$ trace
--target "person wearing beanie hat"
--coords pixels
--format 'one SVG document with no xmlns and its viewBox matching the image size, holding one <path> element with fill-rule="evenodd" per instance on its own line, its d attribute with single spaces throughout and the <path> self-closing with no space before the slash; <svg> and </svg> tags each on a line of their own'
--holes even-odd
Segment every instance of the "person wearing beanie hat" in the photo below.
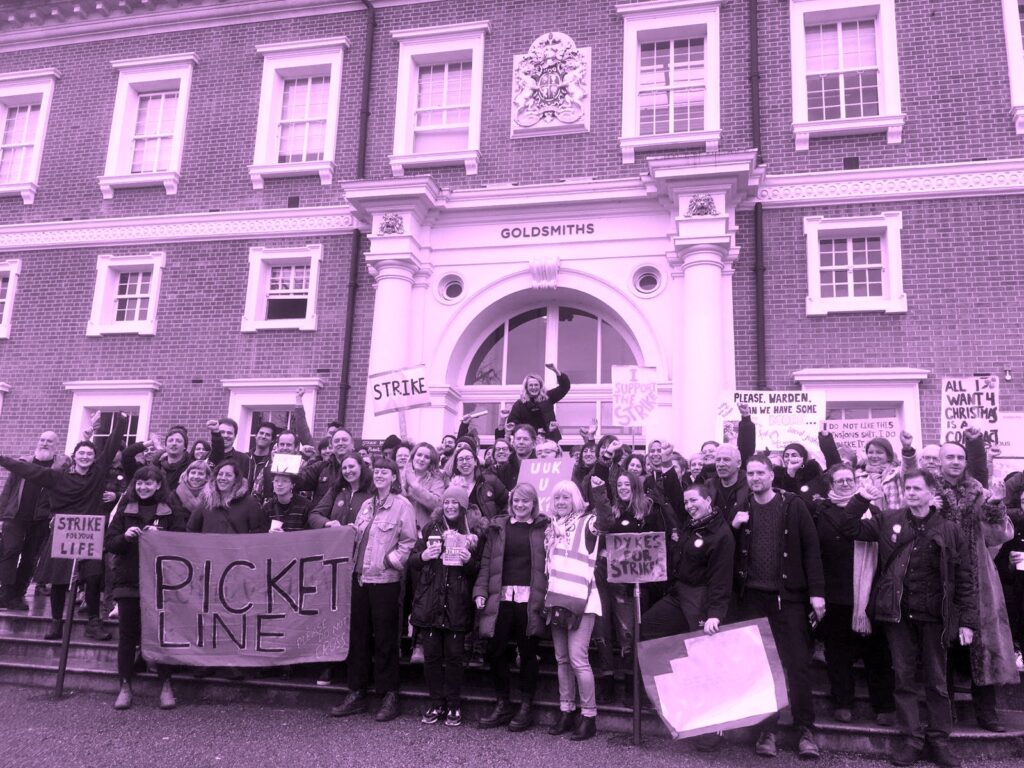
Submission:
<svg viewBox="0 0 1024 768">
<path fill-rule="evenodd" d="M 799 443 L 794 442 L 786 445 L 782 452 L 782 466 L 773 467 L 773 486 L 798 495 L 807 503 L 811 504 L 816 496 L 823 497 L 827 491 L 827 482 L 823 477 L 823 469 L 815 459 L 809 457 L 809 453 L 806 447 Z"/>
<path fill-rule="evenodd" d="M 478 537 L 472 533 L 469 521 L 471 495 L 463 485 L 452 485 L 443 492 L 440 505 L 424 528 L 410 558 L 410 566 L 415 589 L 410 621 L 418 630 L 424 653 L 424 672 L 430 695 L 430 702 L 421 720 L 425 725 L 443 721 L 446 726 L 455 727 L 462 725 L 461 692 L 465 666 L 464 649 L 466 636 L 474 624 L 471 594 L 480 563 Z"/>
</svg>

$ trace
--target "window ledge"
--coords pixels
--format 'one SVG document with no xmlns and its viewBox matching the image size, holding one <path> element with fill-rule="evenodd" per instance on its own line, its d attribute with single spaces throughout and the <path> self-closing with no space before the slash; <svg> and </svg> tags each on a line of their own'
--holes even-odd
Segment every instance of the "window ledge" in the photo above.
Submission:
<svg viewBox="0 0 1024 768">
<path fill-rule="evenodd" d="M 299 177 L 317 175 L 322 186 L 332 185 L 334 165 L 333 161 L 324 160 L 293 163 L 259 164 L 250 165 L 248 170 L 252 184 L 254 190 L 263 190 L 265 179 L 272 178 Z"/>
<path fill-rule="evenodd" d="M 94 337 L 113 335 L 127 335 L 152 336 L 156 334 L 156 320 L 151 321 L 110 323 L 98 323 L 88 322 L 85 336 Z"/>
<path fill-rule="evenodd" d="M 818 299 L 808 296 L 806 302 L 806 316 L 823 316 L 832 314 L 862 312 L 883 312 L 887 314 L 898 314 L 907 313 L 907 298 L 905 293 L 891 299 L 886 299 L 874 297 L 868 298 L 838 299 Z"/>
<path fill-rule="evenodd" d="M 25 205 L 30 205 L 34 203 L 34 198 L 38 188 L 38 184 L 31 182 L 15 182 L 17 183 L 0 184 L 0 197 L 6 197 L 20 195 Z"/>
<path fill-rule="evenodd" d="M 793 124 L 796 151 L 808 151 L 811 136 L 847 136 L 886 132 L 888 144 L 902 143 L 902 132 L 905 122 L 905 115 L 901 115 L 878 116 L 797 123 Z"/>
<path fill-rule="evenodd" d="M 241 332 L 246 333 L 255 332 L 263 330 L 284 330 L 317 331 L 317 318 L 314 314 L 314 317 L 276 320 L 258 320 L 246 317 L 242 317 Z"/>
<path fill-rule="evenodd" d="M 466 175 L 476 175 L 481 154 L 479 150 L 461 150 L 461 151 L 430 153 L 422 153 L 406 155 L 390 155 L 389 159 L 392 172 L 394 176 L 403 176 L 407 168 L 432 167 L 464 165 Z"/>
<path fill-rule="evenodd" d="M 619 141 L 623 164 L 631 164 L 635 162 L 635 151 L 665 149 L 700 148 L 707 152 L 717 152 L 721 137 L 721 130 L 711 130 L 698 132 L 680 133 L 650 136 L 620 137 Z"/>
<path fill-rule="evenodd" d="M 162 185 L 167 195 L 176 195 L 181 173 L 174 171 L 143 173 L 121 175 L 99 176 L 98 180 L 103 199 L 108 200 L 114 196 L 114 190 L 120 188 L 136 188 Z"/>
<path fill-rule="evenodd" d="M 1015 128 L 1016 135 L 1024 135 L 1024 105 L 1019 105 L 1017 106 L 1013 106 L 1011 110 L 1011 115 Z"/>
</svg>

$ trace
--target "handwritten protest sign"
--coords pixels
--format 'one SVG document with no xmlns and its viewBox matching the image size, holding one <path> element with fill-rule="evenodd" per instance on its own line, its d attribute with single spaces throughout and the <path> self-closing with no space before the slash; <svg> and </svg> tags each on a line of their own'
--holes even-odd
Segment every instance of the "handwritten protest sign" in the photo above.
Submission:
<svg viewBox="0 0 1024 768">
<path fill-rule="evenodd" d="M 104 530 L 105 518 L 101 515 L 55 514 L 53 518 L 51 554 L 52 558 L 86 560 L 101 560 L 103 556 Z"/>
<path fill-rule="evenodd" d="M 459 566 L 463 564 L 462 555 L 468 551 L 469 545 L 469 537 L 451 529 L 444 531 L 443 536 L 442 564 L 446 566 Z"/>
<path fill-rule="evenodd" d="M 144 532 L 140 540 L 140 591 L 143 616 L 142 646 L 145 657 L 152 662 L 198 666 L 265 666 L 345 660 L 349 646 L 349 624 L 355 532 L 349 527 L 277 534 L 211 534 Z"/>
<path fill-rule="evenodd" d="M 678 739 L 757 724 L 789 704 L 783 670 L 767 618 L 724 626 L 715 636 L 697 632 L 645 641 L 638 644 L 638 653 L 645 689 L 673 738 Z"/>
<path fill-rule="evenodd" d="M 527 459 L 522 462 L 518 478 L 518 483 L 530 483 L 537 490 L 542 514 L 550 514 L 550 510 L 553 488 L 561 480 L 572 480 L 573 458 L 562 458 L 560 459 Z"/>
<path fill-rule="evenodd" d="M 636 366 L 613 365 L 611 369 L 612 395 L 612 422 L 615 426 L 643 428 L 654 411 L 657 405 L 656 369 Z"/>
<path fill-rule="evenodd" d="M 607 555 L 607 577 L 609 583 L 627 583 L 634 584 L 667 581 L 667 557 L 665 532 L 653 532 L 651 533 L 623 533 L 607 534 L 605 538 Z"/>
<path fill-rule="evenodd" d="M 999 444 L 998 422 L 999 418 L 999 379 L 996 375 L 971 376 L 943 378 L 942 383 L 940 435 L 944 441 L 962 442 L 964 430 L 971 426 L 980 428 L 988 445 Z"/>
<path fill-rule="evenodd" d="M 826 421 L 823 428 L 831 433 L 837 445 L 848 446 L 862 453 L 868 441 L 875 437 L 882 437 L 888 439 L 893 445 L 898 444 L 900 431 L 900 427 L 898 421 L 892 417 L 887 419 L 851 419 Z"/>
<path fill-rule="evenodd" d="M 766 391 L 748 390 L 727 393 L 718 408 L 718 416 L 721 433 L 726 442 L 736 442 L 736 425 L 741 417 L 737 405 L 744 402 L 750 407 L 751 417 L 756 427 L 756 445 L 758 449 L 779 449 L 791 442 L 799 442 L 810 448 L 817 446 L 817 435 L 821 424 L 825 419 L 826 399 L 824 393 L 800 391 Z"/>
<path fill-rule="evenodd" d="M 382 415 L 430 405 L 430 398 L 426 390 L 426 368 L 422 365 L 369 375 L 368 388 L 372 392 L 374 415 Z"/>
</svg>

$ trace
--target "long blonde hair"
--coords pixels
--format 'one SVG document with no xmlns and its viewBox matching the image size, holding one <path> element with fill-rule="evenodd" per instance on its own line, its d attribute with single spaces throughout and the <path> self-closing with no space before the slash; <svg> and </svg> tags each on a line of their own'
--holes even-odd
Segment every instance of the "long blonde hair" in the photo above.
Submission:
<svg viewBox="0 0 1024 768">
<path fill-rule="evenodd" d="M 544 385 L 544 379 L 542 375 L 532 373 L 526 375 L 523 381 L 521 393 L 519 398 L 522 403 L 527 403 L 533 400 L 538 403 L 546 401 L 548 398 Z M 527 390 L 527 383 L 532 379 L 537 380 L 540 385 L 540 390 L 536 398 L 531 398 Z"/>
</svg>

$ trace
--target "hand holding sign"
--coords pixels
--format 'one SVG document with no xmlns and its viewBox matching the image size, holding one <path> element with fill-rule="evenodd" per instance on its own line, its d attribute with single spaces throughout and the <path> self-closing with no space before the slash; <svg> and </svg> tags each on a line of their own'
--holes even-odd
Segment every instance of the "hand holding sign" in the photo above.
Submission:
<svg viewBox="0 0 1024 768">
<path fill-rule="evenodd" d="M 140 528 L 136 526 L 132 526 L 125 530 L 124 537 L 131 540 L 137 539 L 140 536 L 142 532 Z"/>
<path fill-rule="evenodd" d="M 707 618 L 704 623 L 703 627 L 705 634 L 713 635 L 719 631 L 720 620 L 717 618 Z"/>
</svg>

